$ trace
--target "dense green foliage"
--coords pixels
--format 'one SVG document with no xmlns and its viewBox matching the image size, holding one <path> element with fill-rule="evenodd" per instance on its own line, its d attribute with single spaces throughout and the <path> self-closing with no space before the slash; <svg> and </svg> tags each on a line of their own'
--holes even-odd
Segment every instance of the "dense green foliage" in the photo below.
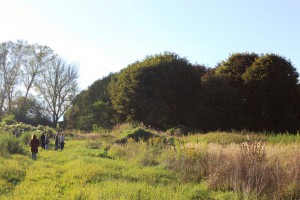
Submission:
<svg viewBox="0 0 300 200">
<path fill-rule="evenodd" d="M 23 150 L 23 146 L 21 146 L 20 142 L 14 135 L 10 134 L 0 134 L 0 156 L 5 156 L 10 154 L 23 153 L 24 149 Z"/>
<path fill-rule="evenodd" d="M 28 145 L 32 137 L 32 134 L 36 134 L 38 139 L 43 131 L 49 134 L 50 137 L 54 135 L 55 131 L 55 130 L 50 127 L 46 126 L 38 125 L 40 126 L 33 126 L 29 124 L 25 124 L 21 122 L 17 123 L 14 119 L 13 121 L 13 115 L 12 115 L 5 117 L 1 123 L 0 124 L 0 154 L 3 155 L 8 155 L 11 153 L 24 153 L 22 144 L 23 145 Z"/>
<path fill-rule="evenodd" d="M 109 76 L 105 77 L 94 82 L 88 89 L 83 91 L 77 95 L 73 103 L 73 106 L 68 110 L 64 116 L 65 120 L 67 123 L 67 128 L 72 129 L 77 129 L 89 131 L 93 129 L 93 127 L 111 128 L 113 123 L 113 111 L 112 106 L 110 100 L 109 88 L 109 84 L 114 74 L 110 74 Z"/>
<path fill-rule="evenodd" d="M 68 128 L 76 128 L 89 131 L 96 127 L 109 128 L 118 123 L 128 122 L 136 122 L 162 130 L 184 126 L 192 130 L 211 131 L 217 130 L 246 129 L 252 131 L 270 131 L 279 132 L 288 131 L 294 133 L 300 128 L 300 111 L 299 107 L 300 93 L 300 88 L 298 84 L 298 73 L 290 61 L 281 56 L 273 54 L 258 55 L 254 53 L 234 53 L 228 59 L 221 62 L 213 69 L 191 64 L 188 60 L 173 53 L 165 53 L 147 57 L 143 60 L 135 62 L 117 73 L 96 81 L 93 85 L 78 95 L 72 107 L 65 116 Z"/>
<path fill-rule="evenodd" d="M 140 62 L 133 63 L 120 72 L 111 86 L 111 96 L 112 104 L 117 113 L 118 113 L 119 121 L 138 121 L 156 128 L 165 129 L 173 127 L 180 124 L 191 126 L 193 119 L 193 109 L 196 105 L 195 98 L 200 85 L 200 75 L 196 69 L 185 59 L 171 53 L 167 53 L 159 55 L 151 56 Z"/>
<path fill-rule="evenodd" d="M 232 109 L 232 112 L 227 113 L 233 115 L 240 113 L 236 119 L 239 121 L 240 127 L 232 126 L 232 128 L 244 128 L 257 131 L 264 130 L 279 132 L 288 130 L 295 133 L 299 128 L 299 111 L 297 101 L 299 95 L 298 86 L 298 74 L 292 65 L 291 62 L 280 56 L 273 54 L 268 54 L 259 56 L 256 54 L 242 53 L 238 53 L 230 56 L 227 60 L 222 62 L 216 69 L 216 75 L 224 77 L 229 80 L 229 82 L 235 91 L 239 101 L 235 105 L 236 110 Z"/>
<path fill-rule="evenodd" d="M 235 88 L 241 88 L 244 82 L 242 76 L 246 71 L 253 63 L 259 56 L 257 54 L 253 53 L 249 54 L 250 53 L 237 53 L 230 55 L 230 56 L 226 61 L 222 61 L 216 68 L 216 74 L 219 75 L 225 76 Z"/>
<path fill-rule="evenodd" d="M 299 108 L 299 101 L 297 101 L 298 91 L 297 92 L 298 74 L 291 63 L 282 57 L 272 54 L 266 54 L 255 60 L 255 61 L 252 65 L 242 76 L 245 81 L 247 96 L 247 105 L 250 116 L 250 126 L 257 130 L 261 127 L 263 127 L 267 130 L 283 131 L 288 130 L 294 132 L 298 129 L 299 131 Z"/>
<path fill-rule="evenodd" d="M 17 98 L 16 98 L 13 103 L 14 106 L 12 110 L 12 113 L 14 113 L 15 119 L 16 121 L 25 123 L 26 124 L 30 124 L 34 126 L 43 125 L 50 125 L 52 124 L 50 118 L 43 111 L 42 105 L 32 96 L 33 97 L 28 97 L 26 98 L 21 96 Z"/>
</svg>

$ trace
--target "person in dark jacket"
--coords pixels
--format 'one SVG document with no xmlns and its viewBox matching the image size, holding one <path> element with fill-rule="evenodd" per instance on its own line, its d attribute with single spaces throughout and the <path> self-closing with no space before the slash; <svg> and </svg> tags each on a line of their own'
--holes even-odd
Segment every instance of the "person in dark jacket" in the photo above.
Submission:
<svg viewBox="0 0 300 200">
<path fill-rule="evenodd" d="M 59 138 L 59 133 L 57 132 L 55 136 L 55 150 L 58 150 L 59 146 L 59 141 L 60 143 Z"/>
<path fill-rule="evenodd" d="M 38 152 L 38 148 L 40 144 L 38 139 L 37 138 L 35 134 L 31 136 L 33 137 L 32 138 L 30 142 L 31 149 L 32 155 L 32 160 L 36 160 L 36 157 Z"/>
<path fill-rule="evenodd" d="M 45 134 L 43 131 L 40 139 L 41 139 L 41 146 L 44 150 L 45 148 Z"/>
</svg>

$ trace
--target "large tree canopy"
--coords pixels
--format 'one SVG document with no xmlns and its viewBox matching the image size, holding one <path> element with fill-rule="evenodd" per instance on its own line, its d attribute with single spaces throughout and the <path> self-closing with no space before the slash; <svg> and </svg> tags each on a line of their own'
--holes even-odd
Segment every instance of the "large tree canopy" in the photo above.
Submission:
<svg viewBox="0 0 300 200">
<path fill-rule="evenodd" d="M 34 85 L 36 89 L 44 101 L 45 109 L 46 111 L 52 118 L 53 125 L 56 127 L 59 119 L 60 119 L 71 104 L 73 100 L 78 89 L 77 86 L 78 71 L 77 67 L 73 64 L 69 64 L 61 58 L 56 57 L 51 60 L 50 64 L 42 74 L 42 78 Z"/>
<path fill-rule="evenodd" d="M 284 131 L 290 129 L 285 122 L 286 120 L 290 120 L 290 123 L 300 123 L 295 121 L 296 114 L 295 112 L 298 105 L 297 98 L 297 93 L 298 73 L 291 63 L 291 62 L 280 56 L 273 54 L 266 54 L 257 59 L 247 70 L 242 76 L 245 81 L 247 92 L 247 99 L 248 109 L 252 116 L 251 119 L 256 123 L 251 125 L 256 129 L 264 128 L 267 130 L 272 130 Z M 287 119 L 288 116 L 291 119 Z"/>
<path fill-rule="evenodd" d="M 145 124 L 164 129 L 181 124 L 189 126 L 192 121 L 191 117 L 193 114 L 193 106 L 195 106 L 195 97 L 200 85 L 200 70 L 192 65 L 184 58 L 182 58 L 175 54 L 166 52 L 166 53 L 147 57 L 143 61 L 135 62 L 120 72 L 111 86 L 111 95 L 113 107 L 119 115 L 121 121 L 137 121 L 142 122 Z"/>
<path fill-rule="evenodd" d="M 51 125 L 51 119 L 44 110 L 40 102 L 36 100 L 36 98 L 35 97 L 30 95 L 31 96 L 25 97 L 21 96 L 15 99 L 13 103 L 13 114 L 14 114 L 17 121 L 36 126 L 41 125 Z"/>
<path fill-rule="evenodd" d="M 93 125 L 104 127 L 110 127 L 114 124 L 127 121 L 141 122 L 154 128 L 165 129 L 183 125 L 195 129 L 206 131 L 240 129 L 245 129 L 253 131 L 285 131 L 296 132 L 299 128 L 300 111 L 299 106 L 300 92 L 297 73 L 291 62 L 280 56 L 273 54 L 260 55 L 253 53 L 237 53 L 230 55 L 228 59 L 221 62 L 212 70 L 200 65 L 194 65 L 184 58 L 180 57 L 176 54 L 168 52 L 147 57 L 143 60 L 135 62 L 108 79 L 102 79 L 97 81 L 90 87 L 79 95 L 72 107 L 67 113 L 65 117 L 68 121 L 68 127 L 75 127 L 89 131 Z"/>
<path fill-rule="evenodd" d="M 245 72 L 253 63 L 259 56 L 257 54 L 253 53 L 237 53 L 230 55 L 230 56 L 226 61 L 222 61 L 216 68 L 216 75 L 221 75 L 226 77 L 234 87 L 241 87 L 243 83 L 243 79 L 242 76 Z"/>
<path fill-rule="evenodd" d="M 114 119 L 112 106 L 110 100 L 109 85 L 114 74 L 109 75 L 101 79 L 97 80 L 86 90 L 81 91 L 81 93 L 77 95 L 73 102 L 72 107 L 69 108 L 64 117 L 67 123 L 67 128 L 78 129 L 88 131 L 92 130 L 93 126 L 105 128 L 111 128 L 113 124 Z"/>
</svg>

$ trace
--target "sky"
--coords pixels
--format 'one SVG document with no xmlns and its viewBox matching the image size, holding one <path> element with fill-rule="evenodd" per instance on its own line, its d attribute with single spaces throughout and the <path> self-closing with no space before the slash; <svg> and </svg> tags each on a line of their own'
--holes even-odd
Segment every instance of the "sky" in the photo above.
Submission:
<svg viewBox="0 0 300 200">
<path fill-rule="evenodd" d="M 209 67 L 215 67 L 217 63 L 228 58 L 232 53 L 243 52 L 254 52 L 259 54 L 272 53 L 278 54 L 290 60 L 299 73 L 300 71 L 300 0 L 295 0 L 0 0 L 0 42 L 24 40 L 31 44 L 36 43 L 47 46 L 71 63 L 76 62 L 79 66 L 79 90 L 87 89 L 93 82 L 106 76 L 111 72 L 117 72 L 138 60 L 143 60 L 146 56 L 162 53 L 166 51 L 173 52 L 195 64 L 203 64 Z"/>
</svg>

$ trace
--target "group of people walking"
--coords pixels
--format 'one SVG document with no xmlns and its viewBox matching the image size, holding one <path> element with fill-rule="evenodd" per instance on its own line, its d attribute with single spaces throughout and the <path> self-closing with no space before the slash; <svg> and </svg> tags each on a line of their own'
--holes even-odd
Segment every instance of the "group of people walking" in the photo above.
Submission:
<svg viewBox="0 0 300 200">
<path fill-rule="evenodd" d="M 40 145 L 41 143 L 41 147 L 46 150 L 48 150 L 49 149 L 50 137 L 48 133 L 42 132 L 42 134 L 40 138 L 40 140 L 38 140 L 36 135 L 34 133 L 32 136 L 32 140 L 31 138 L 30 144 L 32 155 L 32 160 L 36 160 L 36 157 L 38 152 L 38 148 Z M 64 144 L 65 144 L 64 140 L 64 136 L 62 133 L 58 133 L 58 131 L 55 136 L 55 150 L 61 149 L 60 150 L 62 151 L 64 148 Z"/>
<path fill-rule="evenodd" d="M 49 148 L 49 144 L 50 140 L 49 135 L 47 132 L 45 136 L 45 134 L 43 131 L 42 133 L 40 141 L 41 139 L 41 147 L 44 149 L 48 150 Z"/>
<path fill-rule="evenodd" d="M 64 143 L 65 145 L 64 138 L 64 137 L 62 133 L 61 134 L 57 133 L 55 136 L 55 150 L 61 149 L 60 150 L 62 151 L 64 148 Z"/>
</svg>

